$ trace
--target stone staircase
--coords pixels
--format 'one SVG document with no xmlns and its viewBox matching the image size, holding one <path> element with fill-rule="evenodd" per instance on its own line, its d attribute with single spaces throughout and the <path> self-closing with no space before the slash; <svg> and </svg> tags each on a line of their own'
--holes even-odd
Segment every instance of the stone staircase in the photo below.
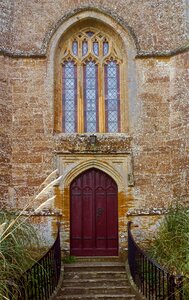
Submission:
<svg viewBox="0 0 189 300">
<path fill-rule="evenodd" d="M 136 296 L 132 291 L 132 289 L 126 275 L 124 263 L 119 262 L 118 259 L 104 261 L 96 259 L 95 261 L 88 261 L 81 259 L 76 263 L 68 264 L 64 265 L 64 278 L 60 289 L 54 299 L 59 300 L 76 300 L 80 299 L 85 300 L 99 299 L 104 300 L 121 300 L 125 299 L 136 300 Z"/>
</svg>

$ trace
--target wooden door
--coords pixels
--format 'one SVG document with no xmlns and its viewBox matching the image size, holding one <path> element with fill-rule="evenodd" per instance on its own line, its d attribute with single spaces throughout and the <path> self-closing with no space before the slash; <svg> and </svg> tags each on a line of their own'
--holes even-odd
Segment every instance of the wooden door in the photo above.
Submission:
<svg viewBox="0 0 189 300">
<path fill-rule="evenodd" d="M 111 177 L 98 169 L 93 168 L 84 172 L 74 179 L 71 185 L 71 225 L 70 223 L 71 231 L 71 255 L 80 256 L 118 256 L 118 196 L 117 185 Z"/>
</svg>

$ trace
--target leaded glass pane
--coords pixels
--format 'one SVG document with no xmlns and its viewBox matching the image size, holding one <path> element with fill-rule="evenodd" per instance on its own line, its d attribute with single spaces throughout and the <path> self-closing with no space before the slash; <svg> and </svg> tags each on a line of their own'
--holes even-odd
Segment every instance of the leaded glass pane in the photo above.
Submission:
<svg viewBox="0 0 189 300">
<path fill-rule="evenodd" d="M 96 56 L 100 55 L 99 54 L 99 43 L 98 42 L 94 42 L 93 45 L 93 51 Z"/>
<path fill-rule="evenodd" d="M 104 56 L 108 54 L 109 50 L 109 46 L 108 42 L 104 42 L 103 45 L 103 52 Z"/>
<path fill-rule="evenodd" d="M 97 67 L 95 63 L 95 62 L 90 61 L 86 63 L 85 70 L 84 78 L 85 78 L 84 86 L 85 92 L 84 90 L 85 98 L 85 108 L 84 106 L 85 114 L 85 131 L 88 132 L 96 132 L 97 130 L 97 93 L 98 95 L 97 86 Z"/>
<path fill-rule="evenodd" d="M 77 105 L 76 101 L 77 101 L 76 97 L 77 93 L 77 83 L 75 74 L 76 72 L 76 67 L 73 62 L 74 61 L 69 61 L 64 63 L 63 68 L 63 128 L 64 132 L 68 133 L 75 132 L 77 127 L 76 125 L 77 119 L 76 121 L 77 109 Z"/>
<path fill-rule="evenodd" d="M 73 41 L 72 46 L 72 50 L 73 54 L 77 56 L 78 54 L 78 42 L 77 41 Z"/>
<path fill-rule="evenodd" d="M 109 131 L 113 133 L 114 131 L 115 133 L 118 132 L 118 126 L 117 122 L 113 122 L 109 123 Z"/>
<path fill-rule="evenodd" d="M 119 67 L 115 61 L 110 61 L 105 67 L 105 93 L 106 95 L 105 100 L 106 120 L 106 128 L 107 132 L 118 132 L 119 130 L 119 78 Z"/>
<path fill-rule="evenodd" d="M 86 34 L 90 37 L 92 37 L 94 34 L 95 33 L 91 31 L 87 31 Z"/>
<path fill-rule="evenodd" d="M 87 41 L 83 41 L 82 44 L 82 55 L 85 56 L 87 54 L 88 50 L 88 42 Z"/>
</svg>

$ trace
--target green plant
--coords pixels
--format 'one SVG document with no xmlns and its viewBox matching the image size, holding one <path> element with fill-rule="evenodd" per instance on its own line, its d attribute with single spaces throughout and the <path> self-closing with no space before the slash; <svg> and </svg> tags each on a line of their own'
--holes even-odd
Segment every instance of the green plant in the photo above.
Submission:
<svg viewBox="0 0 189 300">
<path fill-rule="evenodd" d="M 55 198 L 55 196 L 51 197 L 48 196 L 53 186 L 58 183 L 61 177 L 57 178 L 52 181 L 52 177 L 56 176 L 57 170 L 50 174 L 40 187 L 35 197 L 26 203 L 25 207 L 19 212 L 10 212 L 3 210 L 0 213 L 0 286 L 0 299 L 16 299 L 19 292 L 19 285 L 18 281 L 23 273 L 34 263 L 37 256 L 36 246 L 39 249 L 39 240 L 35 231 L 29 220 L 33 212 L 37 212 L 39 211 Z M 35 245 L 35 248 L 32 246 Z"/>
<path fill-rule="evenodd" d="M 76 258 L 73 256 L 68 255 L 68 256 L 63 257 L 63 263 L 68 264 L 75 263 L 76 262 Z"/>
<path fill-rule="evenodd" d="M 181 205 L 177 203 L 175 206 L 170 207 L 167 214 L 161 222 L 158 230 L 154 240 L 153 247 L 150 249 L 150 253 L 159 263 L 161 265 L 170 271 L 171 273 L 182 274 L 184 275 L 184 283 L 185 293 L 186 299 L 189 299 L 189 244 L 189 208 Z"/>
<path fill-rule="evenodd" d="M 7 228 L 6 234 L 7 234 L 6 238 L 1 240 L 0 245 L 0 253 L 1 257 L 0 262 L 0 295 L 3 295 L 3 298 L 6 299 L 6 295 L 11 291 L 11 288 L 17 289 L 16 282 L 19 279 L 23 272 L 33 264 L 36 253 L 35 248 L 33 248 L 33 245 L 38 246 L 39 244 L 39 240 L 37 234 L 32 225 L 27 222 L 22 223 L 22 217 L 18 218 L 15 223 L 16 216 L 17 217 L 15 213 L 10 213 L 5 211 L 0 213 L 0 221 L 2 224 L 6 224 L 6 226 L 3 226 L 5 231 Z M 14 299 L 14 294 L 10 296 Z M 12 223 L 12 226 L 9 225 Z"/>
</svg>

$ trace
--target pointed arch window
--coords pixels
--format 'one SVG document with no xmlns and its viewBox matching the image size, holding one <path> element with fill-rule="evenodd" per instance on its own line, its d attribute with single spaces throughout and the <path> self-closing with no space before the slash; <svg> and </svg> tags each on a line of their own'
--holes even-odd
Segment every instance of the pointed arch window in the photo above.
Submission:
<svg viewBox="0 0 189 300">
<path fill-rule="evenodd" d="M 64 46 L 62 58 L 62 131 L 66 133 L 83 132 L 90 133 L 101 132 L 116 133 L 122 131 L 121 124 L 121 90 L 120 83 L 122 74 L 121 70 L 123 61 L 119 53 L 119 49 L 116 49 L 116 45 L 109 36 L 94 30 L 87 29 L 79 32 L 67 40 Z"/>
</svg>

